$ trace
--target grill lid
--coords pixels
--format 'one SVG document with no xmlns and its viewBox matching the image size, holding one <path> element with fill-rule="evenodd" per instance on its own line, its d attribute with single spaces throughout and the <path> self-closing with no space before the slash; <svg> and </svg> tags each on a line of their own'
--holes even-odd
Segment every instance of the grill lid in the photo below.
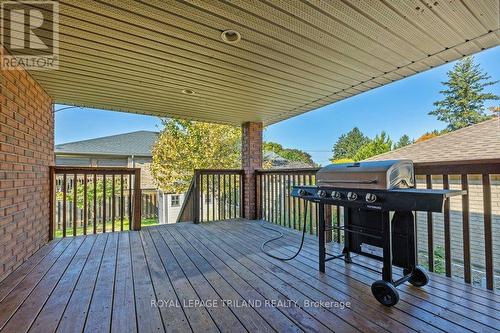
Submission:
<svg viewBox="0 0 500 333">
<path fill-rule="evenodd" d="M 327 187 L 349 188 L 368 189 L 382 189 L 411 188 L 415 187 L 413 163 L 411 160 L 386 160 L 384 161 L 373 161 L 337 164 L 332 164 L 324 167 L 319 170 L 316 175 L 316 182 L 318 186 Z"/>
</svg>

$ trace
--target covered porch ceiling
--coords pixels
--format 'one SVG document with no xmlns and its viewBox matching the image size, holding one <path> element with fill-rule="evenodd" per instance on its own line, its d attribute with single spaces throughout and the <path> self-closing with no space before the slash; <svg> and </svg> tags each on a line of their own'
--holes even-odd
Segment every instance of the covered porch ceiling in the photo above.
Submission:
<svg viewBox="0 0 500 333">
<path fill-rule="evenodd" d="M 60 70 L 31 72 L 57 103 L 162 116 L 170 116 L 214 122 L 237 124 L 248 121 L 260 121 L 268 125 L 392 82 L 500 44 L 499 0 L 445 0 L 427 1 L 407 0 L 331 1 L 309 0 L 300 1 L 276 0 L 255 1 L 239 0 L 168 0 L 128 1 L 118 0 L 80 1 L 62 0 L 60 4 Z M 228 29 L 237 30 L 241 35 L 241 41 L 232 44 L 222 41 L 221 32 Z M 182 90 L 193 90 L 195 95 L 184 94 Z"/>
</svg>

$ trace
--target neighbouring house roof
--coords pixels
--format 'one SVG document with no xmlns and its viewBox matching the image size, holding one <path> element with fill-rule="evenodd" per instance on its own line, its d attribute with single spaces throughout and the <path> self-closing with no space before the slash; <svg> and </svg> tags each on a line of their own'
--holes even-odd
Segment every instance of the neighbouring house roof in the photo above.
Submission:
<svg viewBox="0 0 500 333">
<path fill-rule="evenodd" d="M 270 151 L 263 151 L 263 159 L 265 163 L 270 163 L 270 167 L 273 169 L 285 169 L 306 168 L 314 167 L 315 166 L 304 162 L 298 161 L 291 161 L 282 157 L 274 152 Z"/>
<path fill-rule="evenodd" d="M 140 156 L 152 157 L 152 148 L 159 134 L 158 132 L 148 131 L 138 131 L 133 132 L 103 137 L 92 139 L 61 144 L 55 146 L 55 154 L 75 154 L 98 155 Z"/>
<path fill-rule="evenodd" d="M 422 162 L 451 161 L 489 159 L 500 158 L 500 119 L 496 118 L 473 125 L 421 142 L 415 143 L 405 147 L 369 158 L 368 160 L 405 159 L 410 159 L 417 163 Z"/>
</svg>

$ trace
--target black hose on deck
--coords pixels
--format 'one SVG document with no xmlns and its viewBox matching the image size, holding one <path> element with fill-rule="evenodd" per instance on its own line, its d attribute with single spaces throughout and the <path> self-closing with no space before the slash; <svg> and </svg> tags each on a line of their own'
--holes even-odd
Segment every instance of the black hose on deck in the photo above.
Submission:
<svg viewBox="0 0 500 333">
<path fill-rule="evenodd" d="M 273 241 L 277 240 L 283 237 L 284 235 L 281 231 L 264 225 L 264 221 L 261 222 L 261 227 L 279 233 L 279 235 L 268 240 L 262 243 L 260 248 L 262 252 L 270 257 L 280 260 L 285 261 L 291 260 L 298 256 L 298 255 L 301 251 L 304 243 L 306 230 L 307 216 L 307 205 L 305 205 L 304 208 L 304 218 L 302 236 L 301 243 L 297 251 L 293 256 L 289 257 L 279 257 L 270 253 L 265 250 L 265 246 L 269 243 Z"/>
</svg>

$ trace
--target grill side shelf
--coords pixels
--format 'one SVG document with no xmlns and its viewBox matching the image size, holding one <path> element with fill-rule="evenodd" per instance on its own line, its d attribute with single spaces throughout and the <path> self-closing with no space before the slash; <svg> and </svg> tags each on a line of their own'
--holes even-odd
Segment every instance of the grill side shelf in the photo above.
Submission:
<svg viewBox="0 0 500 333">
<path fill-rule="evenodd" d="M 387 211 L 420 211 L 437 212 L 439 213 L 444 211 L 444 203 L 447 198 L 466 194 L 466 191 L 460 190 L 438 190 L 414 189 L 376 190 L 336 188 L 312 186 L 297 186 L 292 189 L 292 196 L 306 200 L 316 202 L 321 202 L 326 204 L 372 210 Z M 377 198 L 377 202 L 366 202 L 365 198 L 367 194 L 375 194 Z M 348 192 L 354 192 L 358 195 L 356 200 L 348 200 Z M 340 198 L 332 198 L 332 192 L 340 192 Z M 326 196 L 322 197 L 318 194 L 319 190 L 326 191 Z"/>
</svg>

